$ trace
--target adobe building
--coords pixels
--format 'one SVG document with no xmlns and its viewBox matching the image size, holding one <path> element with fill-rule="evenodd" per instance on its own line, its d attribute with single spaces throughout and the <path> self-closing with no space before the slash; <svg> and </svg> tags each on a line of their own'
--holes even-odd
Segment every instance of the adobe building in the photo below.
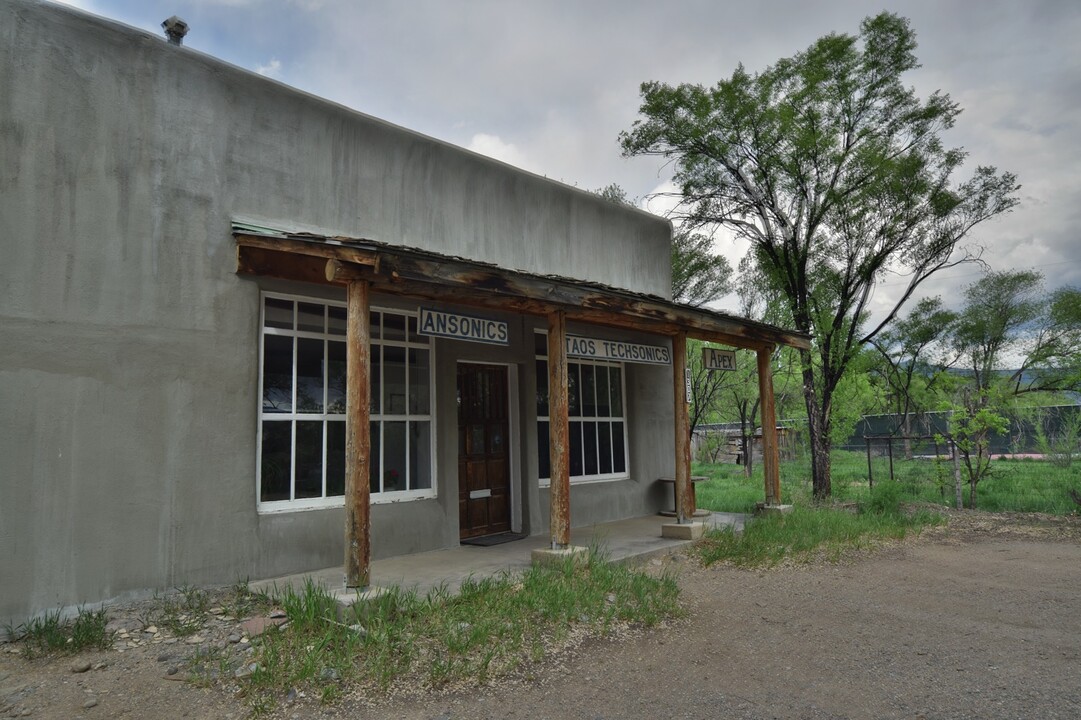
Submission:
<svg viewBox="0 0 1081 720">
<path fill-rule="evenodd" d="M 682 350 L 688 336 L 759 351 L 763 393 L 772 399 L 768 352 L 777 344 L 807 344 L 806 336 L 670 302 L 670 226 L 662 219 L 378 120 L 117 23 L 32 0 L 5 0 L 0 6 L 0 620 L 17 624 L 36 613 L 188 585 L 223 584 L 343 564 L 351 586 L 366 586 L 368 559 L 456 546 L 463 538 L 505 531 L 551 535 L 554 551 L 566 549 L 568 528 L 653 513 L 672 502 L 657 477 L 676 476 L 683 525 L 692 518 Z"/>
</svg>

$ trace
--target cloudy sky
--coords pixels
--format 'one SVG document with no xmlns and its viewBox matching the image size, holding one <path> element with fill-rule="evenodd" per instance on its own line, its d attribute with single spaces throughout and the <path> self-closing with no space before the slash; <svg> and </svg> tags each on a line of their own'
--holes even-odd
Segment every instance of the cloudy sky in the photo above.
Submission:
<svg viewBox="0 0 1081 720">
<path fill-rule="evenodd" d="M 877 3 L 848 0 L 764 0 L 752 3 L 697 0 L 414 0 L 407 2 L 348 0 L 66 0 L 69 4 L 159 35 L 161 21 L 176 13 L 191 25 L 185 45 L 367 113 L 578 187 L 592 190 L 615 182 L 640 199 L 664 187 L 670 173 L 657 158 L 622 159 L 616 137 L 636 119 L 641 81 L 712 83 L 729 75 L 740 61 L 752 72 L 791 55 L 830 31 L 856 33 L 862 18 L 886 8 L 909 18 L 918 35 L 921 67 L 907 79 L 923 96 L 939 88 L 966 109 L 946 141 L 970 152 L 964 176 L 979 163 L 1017 172 L 1022 186 L 1022 206 L 1007 217 L 979 227 L 970 239 L 986 248 L 984 257 L 994 269 L 1034 268 L 1046 274 L 1049 286 L 1081 285 L 1081 29 L 1081 2 L 1074 0 L 881 0 Z M 980 276 L 977 268 L 952 269 L 929 289 L 948 296 Z M 735 264 L 743 249 L 724 237 L 715 246 Z M 876 294 L 880 307 L 901 283 L 889 280 Z"/>
</svg>

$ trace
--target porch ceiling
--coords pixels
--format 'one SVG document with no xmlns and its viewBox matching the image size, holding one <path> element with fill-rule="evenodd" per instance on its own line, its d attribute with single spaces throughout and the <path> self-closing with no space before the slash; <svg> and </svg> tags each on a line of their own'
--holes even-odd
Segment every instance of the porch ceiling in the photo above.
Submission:
<svg viewBox="0 0 1081 720">
<path fill-rule="evenodd" d="M 758 350 L 778 345 L 809 349 L 810 337 L 804 334 L 702 308 L 675 303 L 656 296 L 646 295 L 570 278 L 537 275 L 422 250 L 359 239 L 282 232 L 238 223 L 232 226 L 237 246 L 237 273 L 343 286 L 354 279 L 370 282 L 373 292 L 544 316 L 561 309 L 570 320 L 672 336 L 682 331 L 694 338 L 740 348 Z"/>
</svg>

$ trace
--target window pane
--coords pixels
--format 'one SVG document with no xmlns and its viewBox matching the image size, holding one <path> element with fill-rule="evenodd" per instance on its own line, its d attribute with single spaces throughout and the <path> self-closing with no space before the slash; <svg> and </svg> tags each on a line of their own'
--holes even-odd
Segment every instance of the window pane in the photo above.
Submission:
<svg viewBox="0 0 1081 720">
<path fill-rule="evenodd" d="M 611 413 L 611 405 L 609 395 L 609 367 L 600 365 L 595 367 L 596 377 L 596 387 L 597 403 L 596 416 L 603 418 L 610 417 Z"/>
<path fill-rule="evenodd" d="M 581 375 L 582 415 L 586 417 L 595 417 L 597 413 L 596 400 L 595 401 L 596 391 L 595 366 L 588 364 L 581 364 Z"/>
<path fill-rule="evenodd" d="M 405 316 L 397 314 L 387 313 L 383 313 L 383 340 L 396 340 L 405 341 Z"/>
<path fill-rule="evenodd" d="M 382 385 L 381 374 L 381 346 L 372 344 L 370 348 L 370 413 L 375 414 L 381 414 L 381 389 Z"/>
<path fill-rule="evenodd" d="M 537 417 L 547 417 L 549 413 L 548 382 L 548 370 L 547 361 L 543 360 L 536 360 L 536 369 L 537 395 L 536 397 L 537 411 Z"/>
<path fill-rule="evenodd" d="M 535 349 L 535 355 L 547 356 L 548 352 L 547 343 L 547 335 L 540 333 L 534 333 Z"/>
<path fill-rule="evenodd" d="M 609 368 L 610 378 L 611 406 L 611 417 L 623 417 L 622 382 L 622 368 L 617 366 L 613 366 Z"/>
<path fill-rule="evenodd" d="M 323 354 L 324 341 L 310 338 L 297 338 L 297 412 L 323 413 L 324 404 Z"/>
<path fill-rule="evenodd" d="M 569 429 L 570 461 L 570 471 L 569 473 L 571 477 L 580 477 L 583 473 L 582 446 L 582 422 L 569 422 Z"/>
<path fill-rule="evenodd" d="M 369 317 L 370 327 L 369 331 L 371 340 L 380 339 L 380 330 L 381 314 L 377 312 L 371 312 Z"/>
<path fill-rule="evenodd" d="M 328 306 L 328 329 L 330 334 L 343 335 L 347 335 L 347 313 L 345 307 L 332 306 Z"/>
<path fill-rule="evenodd" d="M 379 422 L 370 422 L 370 458 L 369 465 L 370 487 L 370 492 L 374 494 L 380 492 L 380 478 L 382 473 L 381 464 L 381 435 Z"/>
<path fill-rule="evenodd" d="M 384 492 L 404 490 L 406 481 L 406 422 L 383 422 L 384 440 L 383 452 L 384 458 L 382 476 Z"/>
<path fill-rule="evenodd" d="M 550 451 L 549 422 L 539 422 L 537 426 L 538 462 L 538 478 L 550 478 Z"/>
<path fill-rule="evenodd" d="M 418 334 L 418 322 L 417 317 L 413 316 L 407 316 L 408 340 L 414 343 L 428 343 L 428 337 Z"/>
<path fill-rule="evenodd" d="M 613 472 L 613 467 L 612 460 L 611 423 L 603 422 L 597 423 L 599 466 L 598 472 L 601 474 L 609 474 Z"/>
<path fill-rule="evenodd" d="M 581 416 L 581 385 L 579 381 L 579 373 L 580 365 L 577 363 L 568 363 L 568 398 L 569 410 L 568 414 L 571 416 Z"/>
<path fill-rule="evenodd" d="M 322 496 L 322 483 L 323 423 L 319 421 L 297 421 L 296 426 L 296 449 L 294 458 L 295 466 L 294 474 L 296 488 L 294 498 L 313 498 Z"/>
<path fill-rule="evenodd" d="M 583 437 L 584 475 L 590 476 L 598 474 L 597 445 L 597 423 L 593 422 L 582 422 Z"/>
<path fill-rule="evenodd" d="M 618 473 L 622 473 L 626 472 L 624 423 L 615 421 L 612 425 L 613 457 L 613 472 Z"/>
<path fill-rule="evenodd" d="M 406 369 L 405 364 L 406 352 L 404 347 L 383 346 L 383 415 L 404 415 L 406 411 Z"/>
<path fill-rule="evenodd" d="M 345 465 L 345 421 L 328 421 L 326 427 L 327 436 L 326 473 L 326 496 L 339 496 L 344 495 Z"/>
<path fill-rule="evenodd" d="M 263 397 L 262 401 L 264 413 L 285 413 L 292 412 L 293 379 L 292 374 L 293 352 L 293 338 L 279 335 L 264 335 L 263 383 Z"/>
<path fill-rule="evenodd" d="M 328 376 L 327 405 L 326 412 L 332 414 L 346 414 L 346 390 L 347 368 L 346 344 L 342 342 L 330 341 L 326 344 L 328 348 L 328 359 L 327 368 Z"/>
<path fill-rule="evenodd" d="M 262 438 L 260 464 L 260 501 L 266 502 L 290 499 L 291 443 L 291 421 L 262 421 Z"/>
<path fill-rule="evenodd" d="M 293 329 L 293 301 L 267 297 L 265 301 L 264 325 L 267 327 L 289 329 Z"/>
<path fill-rule="evenodd" d="M 297 307 L 298 313 L 298 324 L 297 329 L 303 331 L 322 333 L 325 331 L 325 322 L 324 318 L 325 306 L 321 304 L 316 304 L 299 302 Z"/>
<path fill-rule="evenodd" d="M 429 350 L 411 349 L 407 352 L 409 356 L 409 412 L 413 414 L 426 415 L 430 412 L 430 363 L 429 358 L 430 354 Z"/>
<path fill-rule="evenodd" d="M 409 465 L 410 477 L 410 489 L 431 489 L 431 439 L 430 422 L 426 421 L 409 422 L 411 434 L 409 449 L 410 461 Z"/>
</svg>

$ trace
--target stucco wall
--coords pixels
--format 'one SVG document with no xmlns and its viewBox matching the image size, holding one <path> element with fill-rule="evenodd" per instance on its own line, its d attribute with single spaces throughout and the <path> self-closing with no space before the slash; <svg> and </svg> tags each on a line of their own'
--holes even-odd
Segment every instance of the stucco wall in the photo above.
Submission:
<svg viewBox="0 0 1081 720">
<path fill-rule="evenodd" d="M 0 10 L 0 408 L 0 623 L 39 611 L 185 583 L 223 583 L 341 561 L 341 510 L 267 515 L 255 513 L 255 452 L 259 285 L 235 274 L 235 250 L 228 226 L 233 218 L 417 246 L 533 272 L 572 276 L 666 296 L 669 223 L 339 107 L 149 35 L 54 5 L 5 0 Z M 456 509 L 443 493 L 438 499 L 375 507 L 376 552 L 425 550 L 454 540 Z M 583 491 L 576 518 L 597 498 L 596 507 L 642 507 L 645 500 L 611 502 L 612 488 Z M 536 532 L 541 502 L 534 488 L 523 523 Z"/>
</svg>

